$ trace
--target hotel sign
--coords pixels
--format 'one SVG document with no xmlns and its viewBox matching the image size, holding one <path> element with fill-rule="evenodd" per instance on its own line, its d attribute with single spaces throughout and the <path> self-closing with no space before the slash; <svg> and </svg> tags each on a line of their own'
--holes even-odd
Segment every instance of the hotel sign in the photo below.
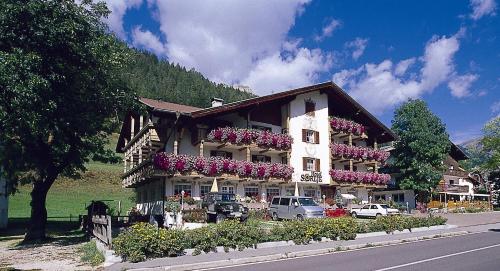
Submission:
<svg viewBox="0 0 500 271">
<path fill-rule="evenodd" d="M 314 171 L 307 174 L 307 173 L 301 175 L 301 181 L 304 182 L 312 182 L 317 183 L 322 182 L 322 177 L 321 172 L 316 172 Z"/>
</svg>

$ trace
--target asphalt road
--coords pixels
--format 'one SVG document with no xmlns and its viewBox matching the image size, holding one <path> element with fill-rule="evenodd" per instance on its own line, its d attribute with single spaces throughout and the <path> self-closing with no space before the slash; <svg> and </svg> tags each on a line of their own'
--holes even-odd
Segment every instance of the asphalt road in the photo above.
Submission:
<svg viewBox="0 0 500 271">
<path fill-rule="evenodd" d="M 245 270 L 258 271 L 284 271 L 305 270 L 309 271 L 338 270 L 375 270 L 379 271 L 392 270 L 402 271 L 429 270 L 457 271 L 464 270 L 468 271 L 475 270 L 500 270 L 500 229 L 485 232 L 450 238 L 443 238 L 391 246 L 371 248 L 309 257 L 299 258 L 255 264 L 205 270 L 241 271 Z"/>
</svg>

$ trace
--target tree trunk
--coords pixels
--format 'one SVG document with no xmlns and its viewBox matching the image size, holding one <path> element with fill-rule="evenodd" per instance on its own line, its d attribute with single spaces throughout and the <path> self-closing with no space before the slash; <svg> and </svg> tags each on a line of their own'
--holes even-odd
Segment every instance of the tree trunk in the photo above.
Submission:
<svg viewBox="0 0 500 271">
<path fill-rule="evenodd" d="M 46 239 L 46 225 L 47 221 L 46 198 L 47 194 L 50 187 L 47 182 L 35 182 L 31 194 L 31 212 L 30 223 L 28 226 L 27 232 L 25 236 L 24 241 L 42 240 Z"/>
</svg>

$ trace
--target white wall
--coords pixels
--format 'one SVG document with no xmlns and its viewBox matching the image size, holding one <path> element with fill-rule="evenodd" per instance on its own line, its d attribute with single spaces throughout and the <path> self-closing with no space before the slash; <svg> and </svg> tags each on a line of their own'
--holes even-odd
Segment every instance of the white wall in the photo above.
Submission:
<svg viewBox="0 0 500 271">
<path fill-rule="evenodd" d="M 320 165 L 322 180 L 321 184 L 330 184 L 329 167 L 329 140 L 328 99 L 327 94 L 320 94 L 319 91 L 298 95 L 290 104 L 290 134 L 293 138 L 291 157 L 290 161 L 291 165 L 294 169 L 294 173 L 292 177 L 292 181 L 301 182 L 301 175 L 308 172 L 303 172 L 303 157 L 309 157 L 321 160 Z M 306 129 L 318 131 L 320 144 L 314 144 L 302 142 L 302 129 Z M 305 114 L 305 100 L 311 98 L 316 104 L 316 111 L 314 116 L 309 116 Z"/>
</svg>

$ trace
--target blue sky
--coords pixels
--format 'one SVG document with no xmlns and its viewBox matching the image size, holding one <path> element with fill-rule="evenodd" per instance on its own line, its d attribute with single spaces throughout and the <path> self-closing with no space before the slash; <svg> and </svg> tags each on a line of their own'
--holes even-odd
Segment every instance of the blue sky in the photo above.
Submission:
<svg viewBox="0 0 500 271">
<path fill-rule="evenodd" d="M 457 143 L 479 136 L 484 123 L 500 114 L 500 24 L 497 0 L 401 1 L 364 1 L 266 0 L 244 1 L 228 0 L 224 1 L 106 0 L 112 12 L 107 21 L 111 30 L 132 46 L 150 51 L 165 59 L 199 71 L 212 81 L 249 86 L 259 95 L 331 80 L 340 86 L 389 126 L 396 107 L 409 98 L 422 98 L 445 123 L 453 141 Z"/>
</svg>

